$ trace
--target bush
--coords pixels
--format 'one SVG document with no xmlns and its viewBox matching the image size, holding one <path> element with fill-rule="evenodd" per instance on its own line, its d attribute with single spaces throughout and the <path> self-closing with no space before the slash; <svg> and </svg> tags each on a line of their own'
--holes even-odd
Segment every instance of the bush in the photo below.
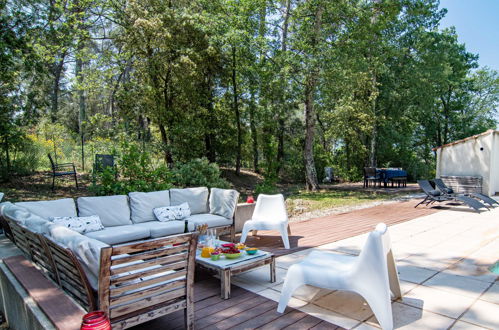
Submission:
<svg viewBox="0 0 499 330">
<path fill-rule="evenodd" d="M 194 187 L 201 186 L 223 188 L 229 188 L 230 184 L 225 179 L 221 178 L 220 170 L 217 164 L 211 163 L 205 158 L 194 159 L 186 163 L 177 165 L 173 170 L 173 185 L 180 187 Z"/>
<path fill-rule="evenodd" d="M 152 191 L 169 189 L 174 186 L 183 187 L 204 186 L 208 187 L 229 188 L 230 184 L 220 176 L 220 168 L 215 164 L 209 163 L 207 159 L 195 159 L 187 163 L 178 165 L 171 171 L 164 165 L 154 167 L 151 155 L 147 152 L 139 149 L 138 145 L 134 143 L 124 142 L 121 144 L 120 156 L 116 158 L 116 168 L 107 168 L 102 171 L 93 173 L 94 181 L 91 187 L 91 191 L 97 195 L 103 195 L 126 194 L 133 191 L 141 191 L 145 192 Z"/>
<path fill-rule="evenodd" d="M 263 182 L 255 186 L 255 193 L 256 195 L 263 194 L 275 194 L 279 192 L 277 187 L 276 184 L 276 179 L 272 178 L 265 178 Z"/>
<path fill-rule="evenodd" d="M 9 144 L 0 151 L 0 182 L 7 181 L 13 175 L 27 175 L 32 173 L 38 169 L 42 162 L 43 157 L 46 155 L 42 146 L 34 141 L 30 135 L 25 135 L 21 131 L 20 134 L 10 138 Z M 7 161 L 7 155 L 6 148 L 8 148 L 9 156 L 9 161 Z"/>
<path fill-rule="evenodd" d="M 124 141 L 121 145 L 121 156 L 116 158 L 116 168 L 107 168 L 100 172 L 93 172 L 94 182 L 90 189 L 97 195 L 103 195 L 126 194 L 133 191 L 142 191 L 144 192 L 168 189 L 172 187 L 172 173 L 164 166 L 154 167 L 151 156 L 148 152 L 140 150 L 137 144 Z"/>
</svg>

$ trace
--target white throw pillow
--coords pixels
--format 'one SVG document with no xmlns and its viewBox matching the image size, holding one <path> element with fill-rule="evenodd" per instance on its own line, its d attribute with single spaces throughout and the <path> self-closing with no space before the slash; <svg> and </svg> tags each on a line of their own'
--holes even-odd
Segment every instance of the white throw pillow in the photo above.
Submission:
<svg viewBox="0 0 499 330">
<path fill-rule="evenodd" d="M 189 206 L 190 205 L 186 202 L 179 205 L 173 206 L 168 206 L 156 208 L 155 207 L 153 211 L 157 219 L 162 222 L 176 220 L 181 220 L 190 216 L 191 212 Z"/>
<path fill-rule="evenodd" d="M 81 234 L 87 233 L 95 231 L 103 230 L 104 228 L 100 219 L 98 215 L 91 215 L 93 216 L 79 217 L 50 217 L 50 221 L 56 224 L 61 225 L 75 231 Z"/>
</svg>

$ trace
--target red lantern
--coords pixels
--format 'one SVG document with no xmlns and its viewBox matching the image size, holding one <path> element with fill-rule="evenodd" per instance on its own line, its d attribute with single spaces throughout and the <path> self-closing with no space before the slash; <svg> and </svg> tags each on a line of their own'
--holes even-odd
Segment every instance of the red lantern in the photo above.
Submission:
<svg viewBox="0 0 499 330">
<path fill-rule="evenodd" d="M 82 321 L 81 330 L 111 330 L 111 325 L 109 320 L 105 312 L 101 311 L 93 311 L 95 312 L 91 312 L 84 315 Z"/>
<path fill-rule="evenodd" d="M 254 203 L 254 199 L 252 195 L 249 195 L 247 199 L 246 203 Z"/>
</svg>

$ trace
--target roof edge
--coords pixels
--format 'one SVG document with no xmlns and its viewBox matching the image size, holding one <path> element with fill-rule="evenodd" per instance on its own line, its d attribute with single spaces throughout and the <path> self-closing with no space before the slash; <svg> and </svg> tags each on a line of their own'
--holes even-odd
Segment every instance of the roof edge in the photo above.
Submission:
<svg viewBox="0 0 499 330">
<path fill-rule="evenodd" d="M 499 133 L 499 131 L 492 129 L 490 129 L 482 133 L 475 135 L 459 140 L 440 146 L 431 149 L 434 151 L 438 151 L 436 150 L 440 149 L 454 145 L 461 143 L 463 143 L 470 140 L 479 138 L 479 137 L 487 135 L 493 133 Z"/>
</svg>

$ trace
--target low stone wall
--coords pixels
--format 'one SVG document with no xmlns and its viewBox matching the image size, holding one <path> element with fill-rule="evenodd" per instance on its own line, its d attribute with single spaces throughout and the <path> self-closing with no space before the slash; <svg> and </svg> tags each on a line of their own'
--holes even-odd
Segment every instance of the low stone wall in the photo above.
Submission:
<svg viewBox="0 0 499 330">
<path fill-rule="evenodd" d="M 50 329 L 56 329 L 53 325 L 18 281 L 4 263 L 0 259 L 0 287 L 1 293 L 0 308 L 8 323 L 9 329 L 16 330 L 20 330 L 31 329 L 35 330 Z"/>
</svg>

